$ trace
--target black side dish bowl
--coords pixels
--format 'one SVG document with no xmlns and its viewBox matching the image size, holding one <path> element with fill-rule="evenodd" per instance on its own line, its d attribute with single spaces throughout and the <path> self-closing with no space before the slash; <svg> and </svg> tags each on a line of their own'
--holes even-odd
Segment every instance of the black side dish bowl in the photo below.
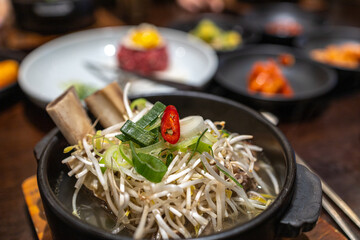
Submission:
<svg viewBox="0 0 360 240">
<path fill-rule="evenodd" d="M 245 14 L 244 18 L 246 21 L 248 26 L 251 26 L 252 30 L 258 32 L 262 37 L 261 42 L 266 43 L 288 45 L 293 45 L 294 40 L 300 36 L 307 33 L 312 32 L 322 25 L 324 22 L 323 18 L 320 16 L 302 9 L 297 4 L 291 3 L 273 3 L 269 4 L 265 3 L 256 5 L 249 12 Z M 300 33 L 297 35 L 291 35 L 277 32 L 273 33 L 266 30 L 270 23 L 280 22 L 279 21 L 283 23 L 287 21 L 295 23 L 300 25 L 301 29 Z"/>
<path fill-rule="evenodd" d="M 304 117 L 315 116 L 320 113 L 328 101 L 331 92 L 336 85 L 337 81 L 336 74 L 334 71 L 308 59 L 302 53 L 296 49 L 289 47 L 277 45 L 264 44 L 262 45 L 253 45 L 245 49 L 220 57 L 218 70 L 215 76 L 215 81 L 227 91 L 227 96 L 261 111 L 269 111 L 277 115 L 284 120 L 296 120 Z M 254 63 L 265 61 L 272 59 L 276 61 L 283 54 L 289 54 L 293 56 L 295 60 L 294 64 L 290 66 L 283 66 L 279 65 L 284 76 L 288 81 L 293 90 L 293 96 L 285 96 L 280 94 L 276 94 L 269 96 L 259 93 L 251 93 L 248 89 L 248 79 Z"/>
<path fill-rule="evenodd" d="M 203 240 L 218 239 L 231 239 L 238 238 L 252 240 L 258 239 L 269 240 L 278 237 L 296 237 L 302 232 L 311 230 L 315 225 L 320 214 L 322 190 L 319 178 L 301 165 L 296 164 L 293 149 L 280 130 L 255 111 L 243 105 L 227 99 L 208 94 L 193 92 L 174 92 L 176 93 L 141 96 L 152 102 L 160 101 L 167 105 L 171 104 L 176 106 L 181 118 L 190 115 L 202 115 L 204 119 L 221 120 L 226 121 L 226 128 L 230 131 L 237 132 L 241 134 L 252 134 L 254 138 L 254 144 L 261 146 L 274 169 L 281 188 L 280 193 L 274 201 L 265 211 L 249 221 L 226 230 L 198 238 Z M 82 239 L 86 240 L 105 239 L 117 240 L 122 239 L 131 239 L 131 236 L 119 235 L 114 235 L 98 226 L 94 226 L 72 215 L 71 202 L 74 187 L 75 179 L 67 176 L 69 169 L 60 161 L 67 156 L 63 151 L 67 143 L 57 128 L 56 128 L 37 144 L 34 150 L 35 156 L 38 161 L 37 179 L 40 193 L 49 226 L 55 239 Z M 82 188 L 78 196 L 78 201 L 95 201 L 93 196 L 86 189 Z M 104 203 L 97 203 L 92 205 L 93 209 L 103 209 Z"/>
<path fill-rule="evenodd" d="M 349 68 L 332 65 L 326 63 L 322 63 L 315 60 L 311 56 L 311 52 L 315 49 L 324 49 L 330 45 L 338 45 L 346 43 L 355 43 L 360 44 L 360 28 L 345 26 L 328 26 L 318 30 L 315 32 L 304 34 L 301 38 L 296 39 L 295 43 L 296 47 L 300 48 L 307 58 L 314 62 L 318 63 L 324 66 L 335 70 L 337 74 L 339 79 L 337 88 L 342 90 L 358 88 L 360 87 L 360 67 L 354 68 Z"/>
<path fill-rule="evenodd" d="M 11 98 L 15 98 L 20 94 L 20 90 L 17 82 L 14 82 L 0 89 L 0 102 L 5 103 Z M 3 49 L 4 50 L 0 50 L 0 61 L 9 60 L 13 60 L 18 61 L 19 65 L 26 55 L 24 52 L 20 51 L 7 50 Z"/>
<path fill-rule="evenodd" d="M 85 27 L 95 22 L 94 14 L 95 4 L 95 0 L 63 0 L 59 1 L 39 0 L 11 0 L 17 24 L 21 29 L 38 32 L 44 34 L 58 34 L 76 30 L 80 28 Z"/>
<path fill-rule="evenodd" d="M 205 13 L 198 16 L 194 17 L 190 19 L 181 21 L 177 21 L 170 24 L 169 27 L 180 31 L 189 32 L 195 28 L 202 20 L 207 19 L 211 21 L 215 24 L 221 29 L 227 31 L 231 30 L 239 33 L 242 37 L 242 41 L 240 45 L 234 49 L 230 50 L 216 50 L 217 54 L 222 54 L 234 51 L 235 50 L 243 48 L 245 45 L 257 43 L 260 41 L 260 35 L 254 31 L 247 25 L 245 21 L 238 17 L 232 15 L 222 14 L 209 13 Z"/>
</svg>

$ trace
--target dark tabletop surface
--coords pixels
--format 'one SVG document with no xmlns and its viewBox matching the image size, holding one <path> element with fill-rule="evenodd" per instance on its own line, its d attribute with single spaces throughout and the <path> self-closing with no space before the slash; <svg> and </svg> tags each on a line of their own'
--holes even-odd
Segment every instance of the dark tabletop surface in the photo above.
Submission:
<svg viewBox="0 0 360 240">
<path fill-rule="evenodd" d="M 328 101 L 319 114 L 291 121 L 280 121 L 279 127 L 289 140 L 295 150 L 335 191 L 343 200 L 349 204 L 356 214 L 360 216 L 360 89 L 357 85 L 352 88 L 331 93 Z M 0 239 L 35 239 L 34 229 L 26 208 L 25 201 L 21 189 L 21 184 L 26 178 L 36 174 L 36 163 L 33 153 L 33 149 L 37 142 L 42 138 L 55 126 L 45 112 L 31 103 L 25 95 L 18 89 L 14 95 L 0 102 L 0 178 Z M 148 19 L 151 23 L 163 26 L 170 20 L 185 19 L 190 15 L 169 3 L 162 1 L 152 9 Z M 205 91 L 227 97 L 225 91 L 215 83 L 211 83 Z M 337 226 L 323 210 L 321 217 L 337 228 Z M 339 21 L 342 10 L 335 10 L 333 21 Z M 348 17 L 343 19 L 346 24 L 350 24 L 355 20 Z M 355 232 L 360 235 L 360 230 L 352 226 Z"/>
</svg>

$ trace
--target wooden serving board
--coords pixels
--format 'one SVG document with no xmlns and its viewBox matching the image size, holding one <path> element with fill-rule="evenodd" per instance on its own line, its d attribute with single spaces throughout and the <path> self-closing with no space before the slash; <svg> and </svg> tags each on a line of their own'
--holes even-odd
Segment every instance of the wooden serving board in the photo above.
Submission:
<svg viewBox="0 0 360 240">
<path fill-rule="evenodd" d="M 23 192 L 29 212 L 39 240 L 52 240 L 51 232 L 47 223 L 37 183 L 36 175 L 35 175 L 28 178 L 23 182 L 22 187 Z M 291 239 L 287 238 L 277 239 L 280 240 L 346 240 L 347 238 L 343 236 L 340 232 L 327 222 L 324 219 L 320 218 L 315 228 L 311 231 L 300 235 L 299 237 Z"/>
</svg>

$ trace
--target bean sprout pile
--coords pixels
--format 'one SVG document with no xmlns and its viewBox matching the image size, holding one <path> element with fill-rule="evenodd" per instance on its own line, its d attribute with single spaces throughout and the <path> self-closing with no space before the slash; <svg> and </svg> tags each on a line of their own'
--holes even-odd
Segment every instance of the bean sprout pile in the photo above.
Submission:
<svg viewBox="0 0 360 240">
<path fill-rule="evenodd" d="M 225 122 L 216 122 L 206 119 L 201 122 L 201 131 L 193 130 L 193 136 L 181 139 L 183 142 L 195 137 L 199 138 L 201 133 L 212 145 L 211 150 L 202 152 L 172 148 L 171 144 L 161 140 L 153 146 L 141 148 L 137 146 L 137 151 L 157 156 L 168 153 L 171 148 L 173 157 L 160 183 L 155 183 L 148 180 L 138 173 L 132 165 L 116 152 L 110 154 L 110 161 L 102 161 L 109 151 L 122 145 L 125 149 L 129 149 L 129 145 L 115 137 L 121 133 L 119 129 L 123 126 L 124 122 L 116 124 L 93 135 L 89 134 L 76 145 L 68 147 L 63 151 L 75 150 L 61 163 L 66 163 L 71 169 L 67 175 L 77 177 L 72 202 L 73 214 L 79 217 L 77 202 L 77 197 L 80 189 L 84 184 L 91 189 L 97 197 L 105 201 L 108 207 L 116 217 L 116 223 L 112 231 L 115 235 L 125 230 L 133 234 L 134 239 L 149 238 L 153 239 L 186 238 L 202 236 L 223 230 L 239 222 L 239 218 L 250 219 L 265 210 L 279 192 L 279 185 L 271 167 L 262 161 L 257 161 L 257 156 L 262 153 L 262 148 L 251 144 L 252 136 L 228 132 L 224 130 Z M 125 100 L 127 111 L 127 118 L 135 122 L 145 115 L 153 105 L 147 101 L 146 107 L 141 110 L 132 110 Z M 259 168 L 265 173 L 265 177 L 258 173 Z M 130 150 L 124 153 L 131 157 Z M 127 90 L 123 96 L 127 100 Z"/>
</svg>

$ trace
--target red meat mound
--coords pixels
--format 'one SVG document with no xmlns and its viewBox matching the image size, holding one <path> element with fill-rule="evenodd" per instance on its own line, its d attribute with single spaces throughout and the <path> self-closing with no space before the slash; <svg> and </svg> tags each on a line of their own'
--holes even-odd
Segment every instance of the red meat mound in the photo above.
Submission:
<svg viewBox="0 0 360 240">
<path fill-rule="evenodd" d="M 135 72 L 141 75 L 149 76 L 155 71 L 160 71 L 165 70 L 168 66 L 168 55 L 166 46 L 159 48 L 151 49 L 146 51 L 130 49 L 122 45 L 117 53 L 118 64 L 121 68 L 128 71 Z"/>
</svg>

